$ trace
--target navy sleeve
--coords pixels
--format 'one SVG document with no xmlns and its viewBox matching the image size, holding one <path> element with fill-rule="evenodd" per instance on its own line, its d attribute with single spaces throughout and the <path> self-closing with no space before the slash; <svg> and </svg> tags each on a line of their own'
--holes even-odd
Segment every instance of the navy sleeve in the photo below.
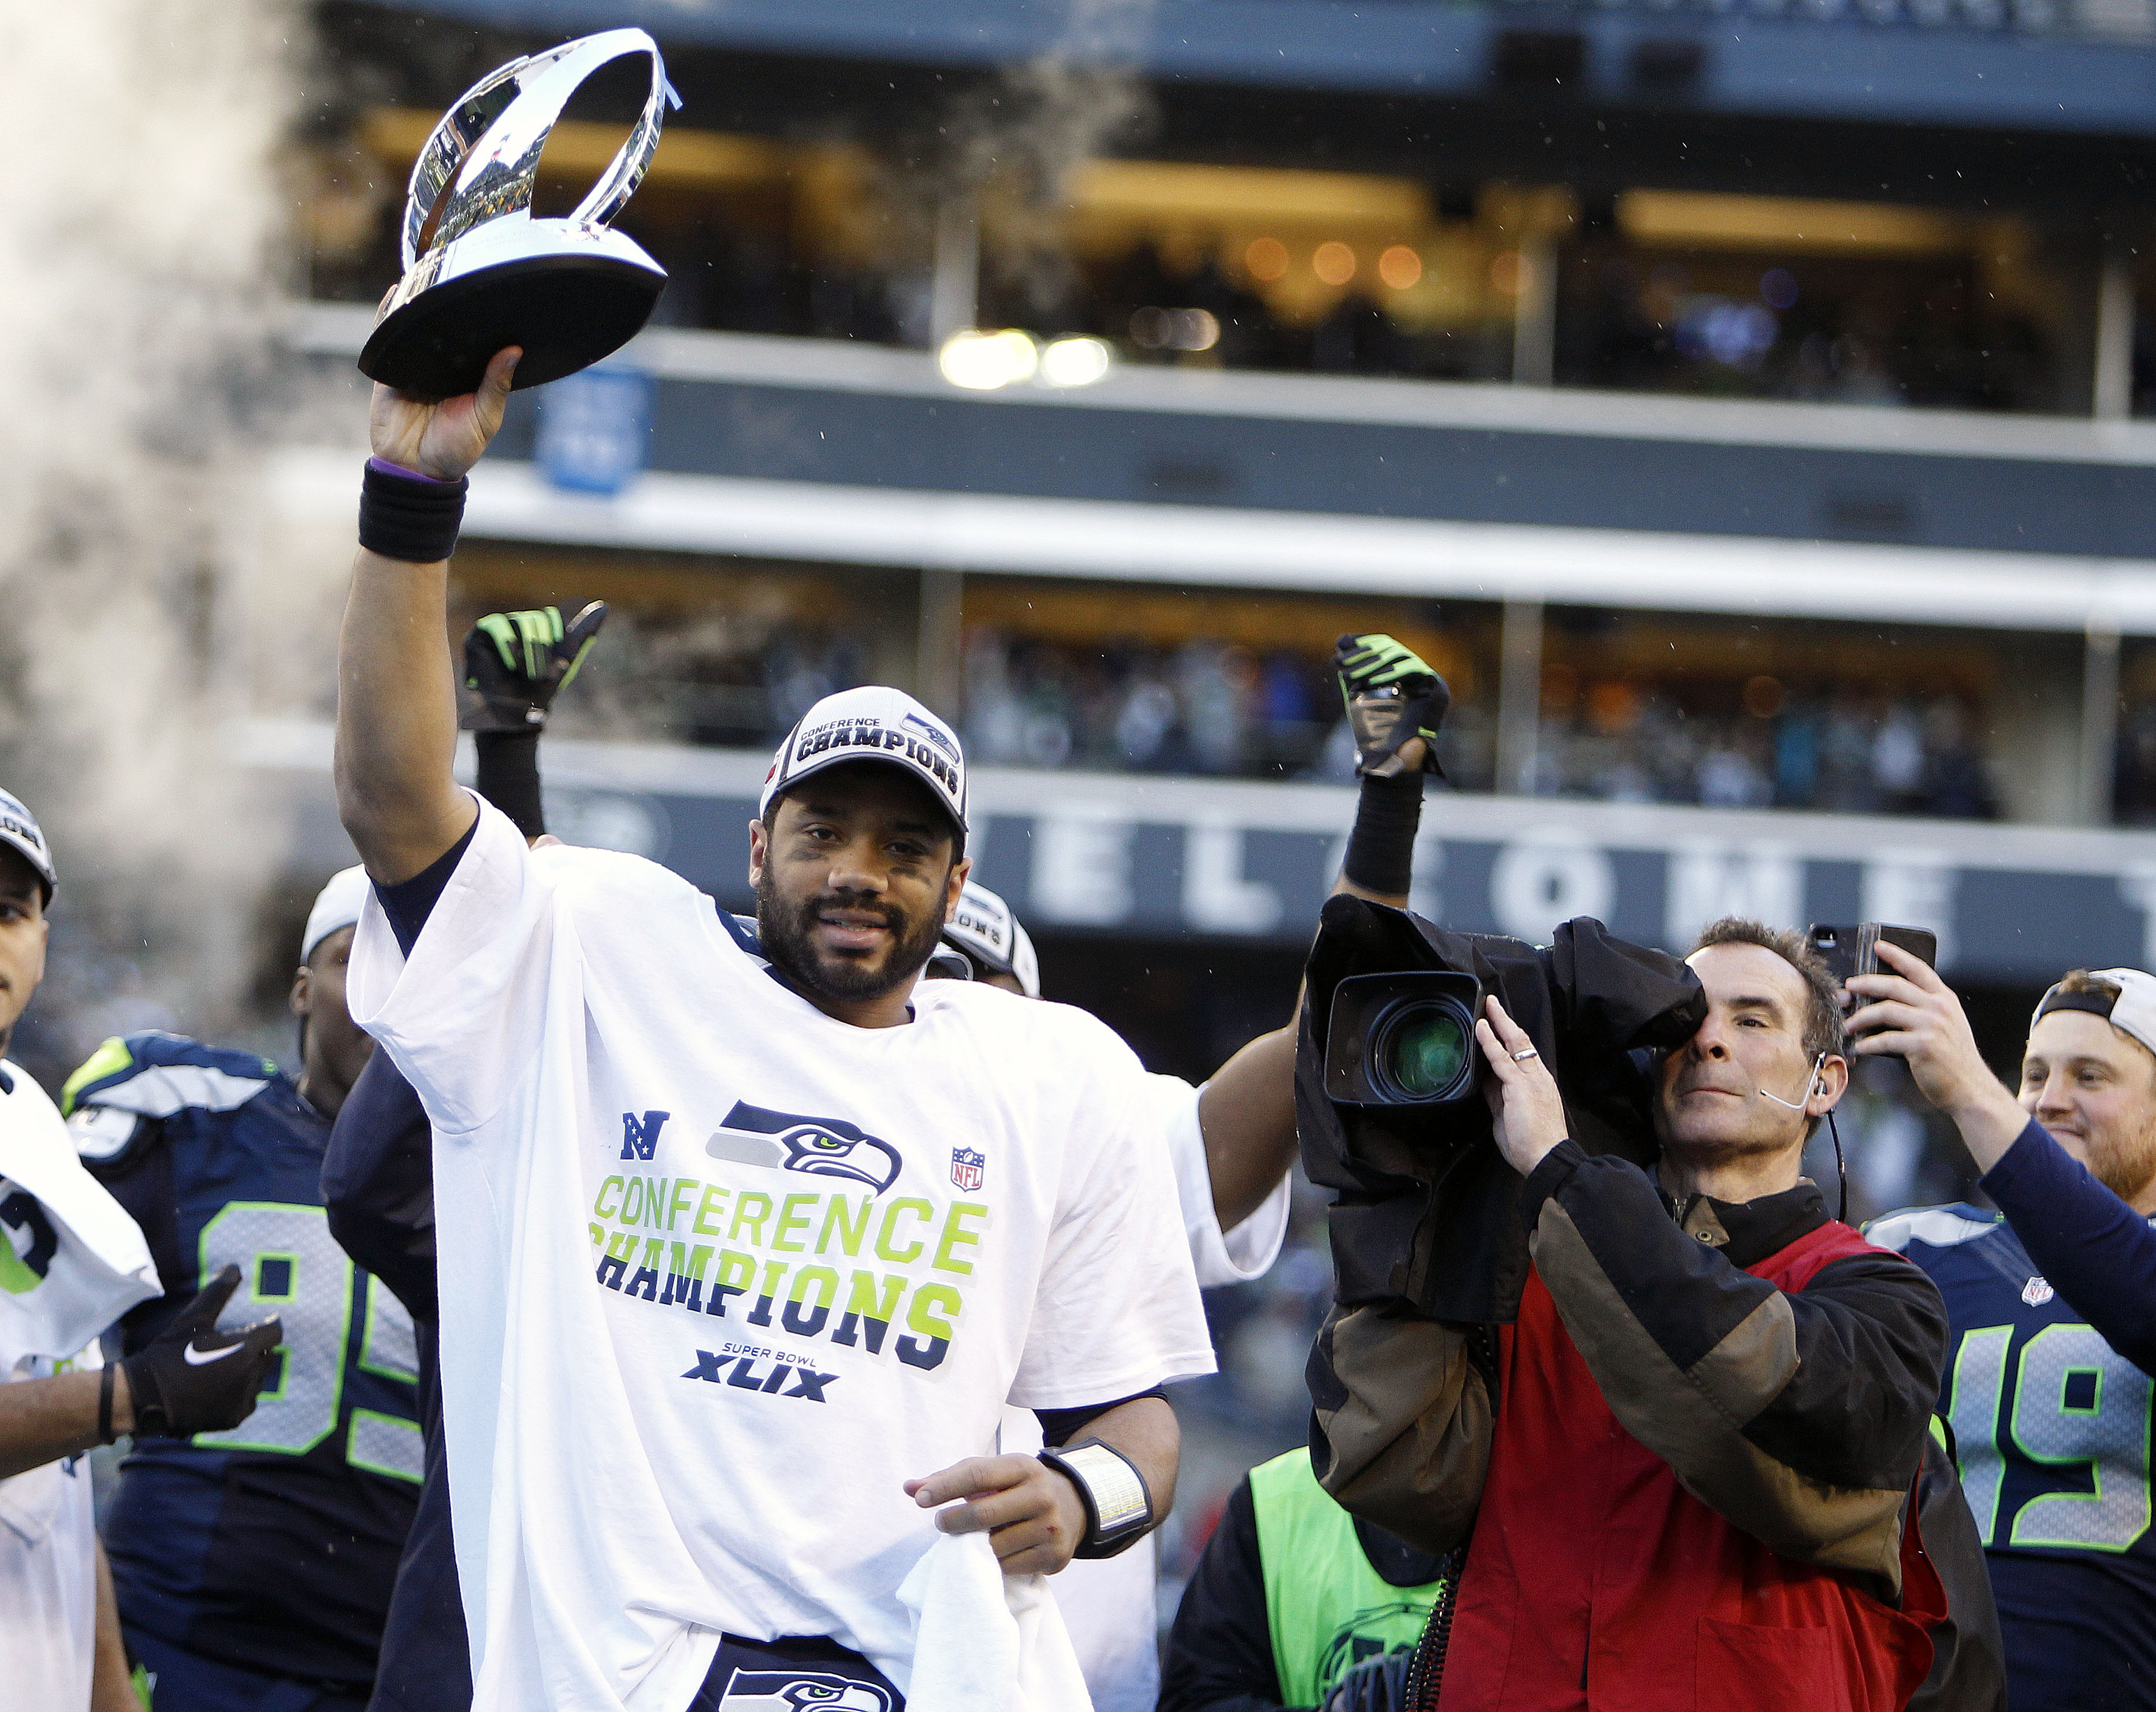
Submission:
<svg viewBox="0 0 2156 1712">
<path fill-rule="evenodd" d="M 1106 1412 L 1144 1397 L 1156 1397 L 1166 1402 L 1165 1392 L 1158 1385 L 1147 1391 L 1101 1404 L 1063 1409 L 1040 1409 L 1034 1411 L 1042 1428 L 1045 1446 L 1060 1448 L 1084 1426 Z"/>
<path fill-rule="evenodd" d="M 2118 1353 L 2145 1372 L 2156 1376 L 2156 1229 L 2069 1155 L 2034 1118 L 1981 1182 L 2051 1287 Z"/>
<path fill-rule="evenodd" d="M 383 1050 L 375 1050 L 339 1110 L 324 1157 L 321 1187 L 331 1233 L 356 1263 L 382 1279 L 418 1321 L 430 1325 L 437 1316 L 434 1222 L 431 1178 L 431 1130 L 418 1096 Z"/>
<path fill-rule="evenodd" d="M 375 891 L 402 951 L 408 957 L 426 921 L 473 839 L 477 826 L 476 819 L 454 846 L 415 877 L 392 886 L 375 885 Z"/>
</svg>

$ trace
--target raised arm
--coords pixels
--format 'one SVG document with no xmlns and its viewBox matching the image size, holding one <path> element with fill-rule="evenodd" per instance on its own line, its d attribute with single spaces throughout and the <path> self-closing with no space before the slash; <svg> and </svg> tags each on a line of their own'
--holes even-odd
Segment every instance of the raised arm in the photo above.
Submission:
<svg viewBox="0 0 2156 1712">
<path fill-rule="evenodd" d="M 1347 715 L 1357 741 L 1361 793 L 1342 870 L 1332 889 L 1405 910 L 1430 746 L 1449 707 L 1450 689 L 1417 655 L 1389 637 L 1374 634 L 1340 638 L 1335 661 Z M 1223 1233 L 1231 1230 L 1257 1211 L 1291 1166 L 1296 1145 L 1293 1080 L 1301 996 L 1285 1027 L 1249 1041 L 1209 1080 L 1199 1101 L 1199 1116 L 1217 1221 Z"/>
<path fill-rule="evenodd" d="M 501 425 L 518 351 L 513 347 L 496 354 L 478 392 L 435 402 L 376 387 L 370 413 L 371 462 L 362 535 L 340 644 L 336 777 L 341 817 L 371 876 L 383 884 L 411 879 L 451 848 L 471 825 L 476 809 L 451 777 L 458 724 L 445 618 L 447 559 L 464 479 Z"/>
<path fill-rule="evenodd" d="M 1296 1148 L 1294 1072 L 1302 995 L 1286 1026 L 1247 1041 L 1205 1084 L 1198 1107 L 1217 1221 L 1223 1232 L 1230 1231 L 1256 1212 L 1291 1166 Z M 1419 815 L 1422 780 L 1418 771 L 1403 779 L 1365 778 L 1358 828 L 1371 818 L 1371 798 L 1378 798 L 1381 815 L 1413 794 L 1413 814 Z M 1408 891 L 1381 892 L 1358 884 L 1342 871 L 1329 895 L 1352 894 L 1402 909 L 1408 908 Z M 1415 823 L 1409 819 L 1404 843 L 1411 848 Z"/>
</svg>

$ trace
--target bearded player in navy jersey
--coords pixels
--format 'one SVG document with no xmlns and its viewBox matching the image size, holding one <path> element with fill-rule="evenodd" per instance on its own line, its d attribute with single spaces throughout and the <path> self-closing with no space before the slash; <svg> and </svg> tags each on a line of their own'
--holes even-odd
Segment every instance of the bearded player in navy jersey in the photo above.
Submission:
<svg viewBox="0 0 2156 1712">
<path fill-rule="evenodd" d="M 281 1365 L 251 1417 L 236 1430 L 136 1443 L 105 1533 L 127 1642 L 153 1676 L 157 1712 L 357 1712 L 367 1704 L 398 1557 L 413 1513 L 422 1460 L 413 1394 L 413 1326 L 400 1302 L 346 1258 L 329 1233 L 319 1181 L 331 1123 L 373 1047 L 346 1011 L 343 973 L 367 882 L 357 867 L 333 878 L 310 915 L 291 1004 L 302 1018 L 301 1071 L 296 1080 L 263 1058 L 154 1032 L 110 1041 L 70 1079 L 64 1096 L 80 1155 L 144 1230 L 167 1294 L 127 1314 L 120 1326 L 128 1351 L 141 1348 L 206 1279 L 230 1264 L 242 1272 L 235 1306 L 282 1316 Z"/>
<path fill-rule="evenodd" d="M 1922 1092 L 1954 1120 L 1999 1212 L 1964 1205 L 1899 1213 L 1872 1226 L 1871 1240 L 1902 1251 L 1938 1283 L 1949 1313 L 1953 1342 L 1941 1402 L 1996 1594 L 2014 1712 L 2148 1712 L 2156 1708 L 2156 1529 L 2152 1529 L 2149 1463 L 2156 1401 L 2156 977 L 2136 969 L 2074 971 L 2047 992 L 2033 1017 L 2015 1098 L 1984 1064 L 1958 999 L 1923 963 L 1882 941 L 1880 954 L 1895 972 L 1852 977 L 1859 1053 L 1905 1056 Z"/>
</svg>

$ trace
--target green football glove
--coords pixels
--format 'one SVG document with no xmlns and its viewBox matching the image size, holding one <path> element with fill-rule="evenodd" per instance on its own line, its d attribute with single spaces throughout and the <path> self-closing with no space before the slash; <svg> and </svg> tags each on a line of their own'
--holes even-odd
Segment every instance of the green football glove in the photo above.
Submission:
<svg viewBox="0 0 2156 1712">
<path fill-rule="evenodd" d="M 557 607 L 485 615 L 465 638 L 464 684 L 467 693 L 459 720 L 462 729 L 477 732 L 536 732 L 544 728 L 555 695 L 574 678 L 608 614 L 605 602 L 592 602 L 565 624 Z"/>
<path fill-rule="evenodd" d="M 1373 633 L 1339 638 L 1335 663 L 1348 717 L 1358 748 L 1358 777 L 1391 777 L 1408 771 L 1398 751 L 1409 740 L 1419 736 L 1425 741 L 1421 768 L 1444 776 L 1435 755 L 1435 741 L 1450 704 L 1450 692 L 1444 679 L 1414 652 L 1388 634 Z"/>
</svg>

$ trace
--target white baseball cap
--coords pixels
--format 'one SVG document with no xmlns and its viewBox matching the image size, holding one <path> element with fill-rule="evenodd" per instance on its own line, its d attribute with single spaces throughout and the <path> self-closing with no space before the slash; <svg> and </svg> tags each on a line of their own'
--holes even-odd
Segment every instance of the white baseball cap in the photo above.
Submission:
<svg viewBox="0 0 2156 1712">
<path fill-rule="evenodd" d="M 56 874 L 46 839 L 34 817 L 18 798 L 0 789 L 0 843 L 16 851 L 27 860 L 42 881 L 46 901 L 49 900 L 56 884 Z"/>
<path fill-rule="evenodd" d="M 807 712 L 778 749 L 761 793 L 757 817 L 768 823 L 772 803 L 781 793 L 824 768 L 854 761 L 877 760 L 902 766 L 925 783 L 954 822 L 962 850 L 968 829 L 966 771 L 962 746 L 955 731 L 911 695 L 887 686 L 863 686 L 824 697 Z"/>
<path fill-rule="evenodd" d="M 2116 988 L 2116 992 L 2061 991 L 2061 984 L 2055 984 L 2043 996 L 2031 1017 L 2031 1029 L 2043 1016 L 2061 1010 L 2085 1011 L 2102 1017 L 2156 1053 L 2156 976 L 2134 968 L 2121 967 L 2088 971 L 2091 979 Z"/>
<path fill-rule="evenodd" d="M 963 888 L 960 900 L 947 918 L 942 937 L 968 955 L 974 962 L 1014 976 L 1027 997 L 1040 997 L 1037 959 L 1030 938 L 1004 900 L 989 889 L 968 879 Z"/>
<path fill-rule="evenodd" d="M 363 867 L 354 865 L 334 874 L 320 892 L 311 909 L 302 935 L 301 960 L 303 963 L 327 935 L 341 929 L 358 924 L 371 885 Z"/>
</svg>

